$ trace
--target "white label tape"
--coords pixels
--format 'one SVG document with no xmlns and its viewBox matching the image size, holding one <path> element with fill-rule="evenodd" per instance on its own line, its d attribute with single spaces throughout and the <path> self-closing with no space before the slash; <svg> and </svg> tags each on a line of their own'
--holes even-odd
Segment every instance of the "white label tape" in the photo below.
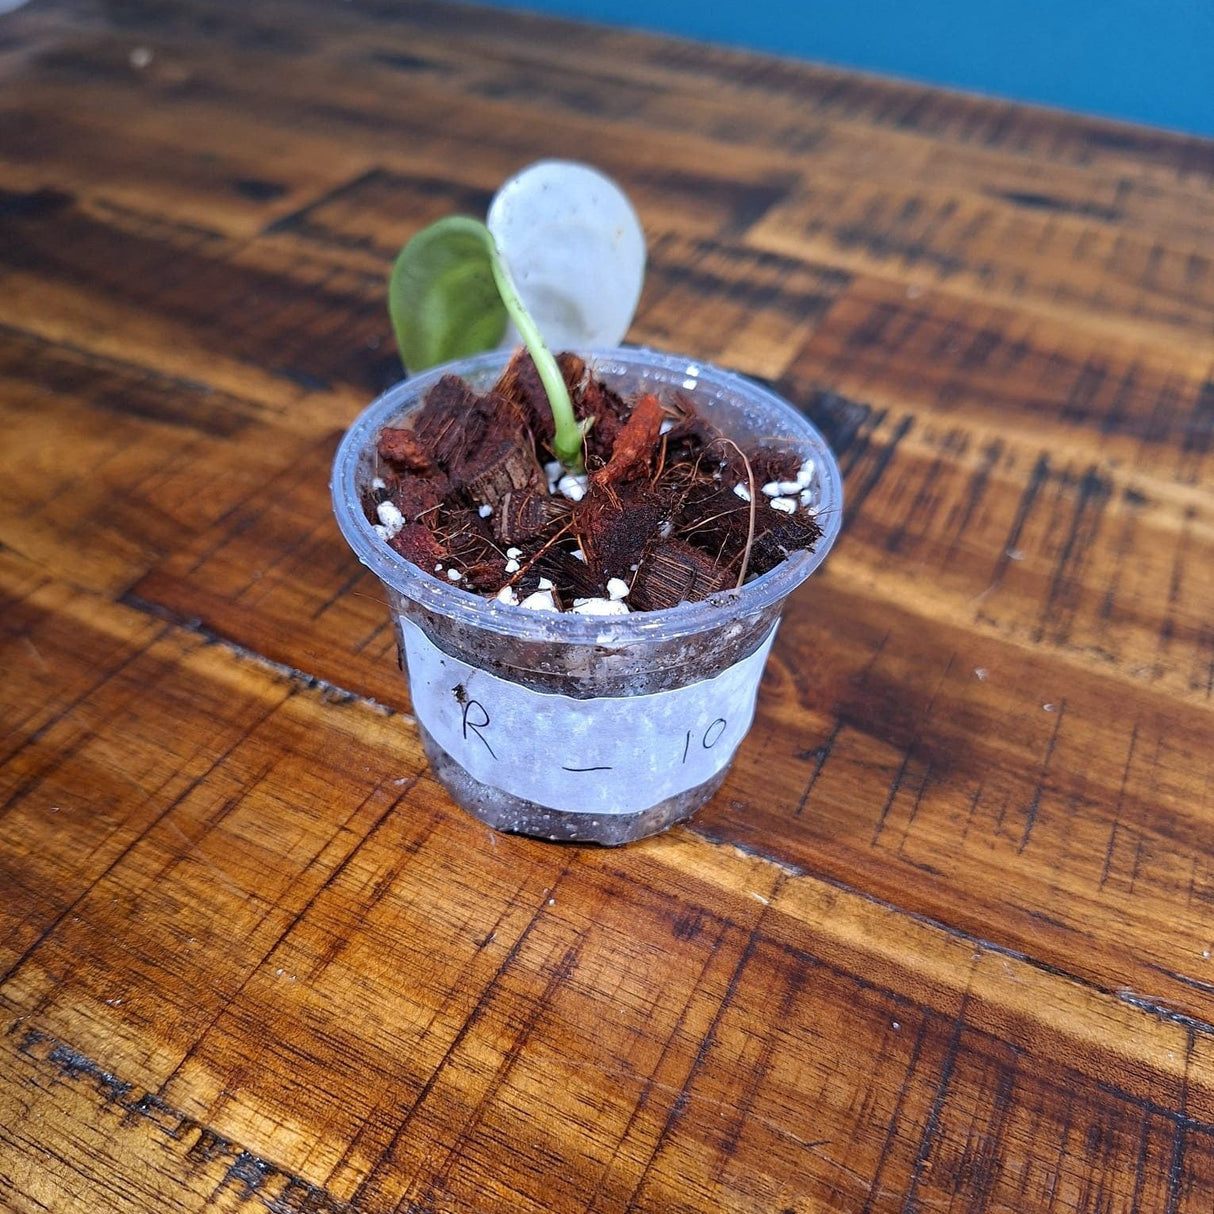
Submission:
<svg viewBox="0 0 1214 1214">
<path fill-rule="evenodd" d="M 637 696 L 579 699 L 531 690 L 456 659 L 438 649 L 418 626 L 401 616 L 414 713 L 440 746 L 480 782 L 549 808 L 592 814 L 632 814 L 701 784 L 726 767 L 752 723 L 759 682 L 775 633 L 774 627 L 758 650 L 714 677 L 680 688 Z"/>
</svg>

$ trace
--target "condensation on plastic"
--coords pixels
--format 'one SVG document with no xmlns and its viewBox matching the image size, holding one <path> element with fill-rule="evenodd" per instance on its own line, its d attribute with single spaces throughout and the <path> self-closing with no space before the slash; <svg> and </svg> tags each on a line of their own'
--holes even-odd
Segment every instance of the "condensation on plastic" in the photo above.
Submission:
<svg viewBox="0 0 1214 1214">
<path fill-rule="evenodd" d="M 813 493 L 823 534 L 811 552 L 800 552 L 739 589 L 720 592 L 703 601 L 658 611 L 606 617 L 530 611 L 487 600 L 428 574 L 403 559 L 378 538 L 364 511 L 365 492 L 375 474 L 375 438 L 386 424 L 401 424 L 443 374 L 459 374 L 482 391 L 493 384 L 509 359 L 509 352 L 495 351 L 427 371 L 391 389 L 365 410 L 342 440 L 335 461 L 331 486 L 337 523 L 358 557 L 383 582 L 404 652 L 401 619 L 416 625 L 436 648 L 492 675 L 537 691 L 578 699 L 646 696 L 712 678 L 760 648 L 778 621 L 786 598 L 822 563 L 841 524 L 842 488 L 838 467 L 819 431 L 788 402 L 754 382 L 693 360 L 637 349 L 582 351 L 593 373 L 627 398 L 650 390 L 665 398 L 684 392 L 702 414 L 737 444 L 786 445 L 802 459 L 814 459 Z M 562 808 L 541 805 L 475 778 L 421 723 L 421 737 L 435 773 L 458 803 L 495 827 L 544 837 L 620 843 L 645 836 L 689 815 L 719 787 L 724 769 L 695 788 L 660 799 L 641 811 L 601 815 L 594 829 L 575 804 Z"/>
</svg>

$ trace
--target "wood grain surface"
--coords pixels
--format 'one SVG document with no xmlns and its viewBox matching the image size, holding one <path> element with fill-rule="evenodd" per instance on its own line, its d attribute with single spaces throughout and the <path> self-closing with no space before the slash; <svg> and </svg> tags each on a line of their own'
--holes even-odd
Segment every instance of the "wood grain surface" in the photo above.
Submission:
<svg viewBox="0 0 1214 1214">
<path fill-rule="evenodd" d="M 1214 143 L 684 43 L 455 4 L 312 0 L 35 0 L 0 20 L 0 1203 L 10 1211 L 430 1214 L 966 1211 L 1209 1214 L 1214 1189 Z M 456 809 L 426 769 L 379 590 L 341 541 L 329 511 L 327 476 L 337 438 L 369 398 L 399 376 L 384 305 L 386 269 L 403 239 L 440 214 L 480 212 L 505 176 L 543 155 L 583 158 L 613 174 L 636 202 L 651 248 L 647 282 L 630 340 L 715 361 L 775 384 L 827 432 L 846 476 L 846 528 L 827 564 L 795 597 L 765 673 L 756 723 L 721 793 L 689 824 L 623 850 L 551 845 L 495 833 Z"/>
</svg>

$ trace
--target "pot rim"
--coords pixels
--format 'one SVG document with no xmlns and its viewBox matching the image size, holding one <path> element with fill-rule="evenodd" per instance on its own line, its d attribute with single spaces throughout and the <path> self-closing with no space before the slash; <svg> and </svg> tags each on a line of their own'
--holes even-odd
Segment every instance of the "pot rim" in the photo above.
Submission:
<svg viewBox="0 0 1214 1214">
<path fill-rule="evenodd" d="M 385 585 L 425 610 L 461 623 L 532 642 L 603 645 L 672 640 L 712 629 L 732 617 L 758 613 L 785 598 L 822 563 L 839 533 L 842 520 L 842 478 L 836 461 L 820 431 L 787 400 L 754 381 L 698 360 L 630 346 L 577 351 L 595 374 L 618 377 L 646 373 L 658 388 L 704 392 L 731 401 L 775 413 L 781 420 L 781 433 L 814 460 L 822 534 L 813 550 L 796 552 L 775 568 L 737 589 L 724 590 L 699 601 L 659 610 L 604 617 L 528 610 L 486 599 L 451 582 L 438 579 L 404 559 L 378 537 L 363 513 L 358 484 L 360 462 L 382 427 L 418 405 L 441 376 L 492 374 L 504 368 L 514 352 L 500 349 L 446 363 L 409 377 L 384 392 L 360 413 L 341 440 L 334 461 L 330 487 L 337 526 L 358 557 Z"/>
</svg>

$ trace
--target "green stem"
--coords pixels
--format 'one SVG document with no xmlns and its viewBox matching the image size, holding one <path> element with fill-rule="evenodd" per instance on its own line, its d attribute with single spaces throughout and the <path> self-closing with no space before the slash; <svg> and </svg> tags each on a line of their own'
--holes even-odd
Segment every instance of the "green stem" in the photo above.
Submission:
<svg viewBox="0 0 1214 1214">
<path fill-rule="evenodd" d="M 489 244 L 493 275 L 504 304 L 531 356 L 547 395 L 555 426 L 553 445 L 554 454 L 564 467 L 575 473 L 583 472 L 583 449 L 584 429 L 575 418 L 571 397 L 558 364 L 521 299 L 508 269 L 491 234 L 485 229 Z"/>
</svg>

